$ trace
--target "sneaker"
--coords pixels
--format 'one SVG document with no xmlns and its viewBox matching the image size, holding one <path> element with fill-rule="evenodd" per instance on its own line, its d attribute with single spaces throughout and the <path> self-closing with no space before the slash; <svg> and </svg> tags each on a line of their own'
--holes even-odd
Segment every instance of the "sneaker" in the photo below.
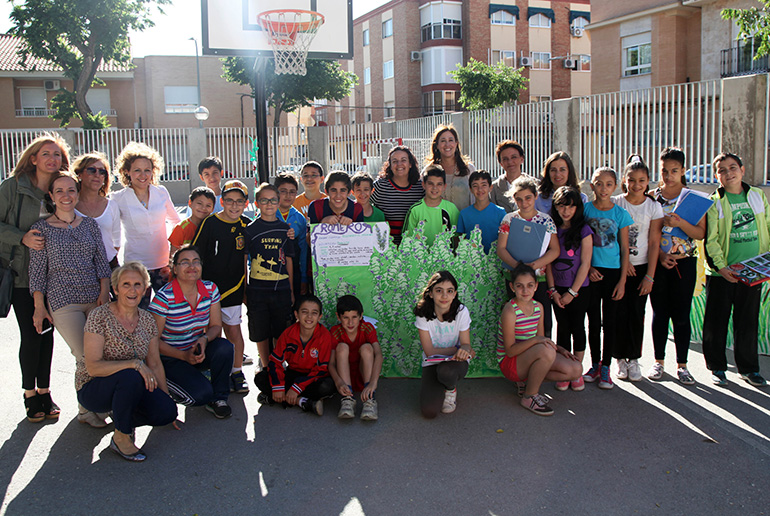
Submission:
<svg viewBox="0 0 770 516">
<path fill-rule="evenodd" d="M 341 407 L 338 413 L 338 418 L 343 419 L 350 419 L 354 418 L 355 412 L 356 402 L 354 398 L 350 396 L 342 397 L 341 403 Z"/>
<path fill-rule="evenodd" d="M 693 385 L 696 383 L 695 380 L 686 367 L 679 367 L 677 370 L 677 375 L 680 382 L 685 385 Z"/>
<path fill-rule="evenodd" d="M 613 389 L 614 385 L 611 379 L 610 370 L 609 366 L 601 366 L 600 374 L 600 378 L 598 383 L 598 387 L 602 389 Z"/>
<path fill-rule="evenodd" d="M 663 364 L 659 362 L 655 361 L 647 373 L 647 377 L 651 380 L 658 381 L 662 379 L 664 368 Z"/>
<path fill-rule="evenodd" d="M 571 382 L 567 381 L 559 381 L 555 383 L 555 388 L 559 391 L 566 391 L 569 387 Z"/>
<path fill-rule="evenodd" d="M 641 381 L 642 377 L 640 366 L 637 359 L 633 359 L 628 361 L 628 380 L 635 382 Z"/>
<path fill-rule="evenodd" d="M 243 356 L 243 362 L 242 360 L 243 365 L 251 365 L 253 364 L 253 360 L 251 357 L 244 353 Z"/>
<path fill-rule="evenodd" d="M 517 389 L 517 393 L 518 397 L 522 398 L 524 395 L 526 388 L 526 382 L 515 382 Z"/>
<path fill-rule="evenodd" d="M 230 391 L 236 393 L 247 394 L 249 391 L 249 387 L 245 379 L 245 377 L 242 371 L 238 371 L 238 372 L 231 374 L 230 378 L 231 382 L 231 386 Z"/>
<path fill-rule="evenodd" d="M 441 411 L 443 413 L 451 413 L 455 411 L 456 405 L 457 390 L 456 388 L 452 390 L 446 390 L 443 405 Z"/>
<path fill-rule="evenodd" d="M 583 378 L 584 382 L 592 383 L 596 381 L 599 377 L 600 373 L 600 366 L 597 362 L 597 364 L 592 364 L 592 366 L 587 373 L 584 374 L 582 378 Z"/>
<path fill-rule="evenodd" d="M 260 392 L 257 396 L 257 402 L 262 405 L 271 405 L 275 402 L 271 402 L 271 400 L 268 396 L 267 394 Z"/>
<path fill-rule="evenodd" d="M 321 400 L 314 401 L 307 398 L 300 406 L 303 411 L 315 413 L 316 415 L 321 416 L 323 415 L 323 401 Z"/>
<path fill-rule="evenodd" d="M 584 390 L 585 386 L 584 380 L 582 376 L 575 380 L 571 381 L 570 384 L 571 389 L 576 392 Z"/>
<path fill-rule="evenodd" d="M 217 400 L 210 403 L 205 406 L 208 411 L 214 414 L 217 419 L 223 419 L 231 415 L 232 411 L 228 404 L 226 400 Z"/>
<path fill-rule="evenodd" d="M 101 417 L 97 413 L 90 411 L 86 411 L 84 412 L 79 412 L 77 418 L 78 421 L 83 424 L 86 424 L 94 428 L 103 428 L 107 426 L 107 422 Z"/>
<path fill-rule="evenodd" d="M 544 396 L 540 394 L 534 394 L 536 395 L 522 398 L 521 405 L 525 408 L 538 415 L 545 416 L 551 416 L 554 411 L 548 404 L 548 399 Z"/>
<path fill-rule="evenodd" d="M 712 384 L 719 386 L 724 386 L 729 385 L 726 376 L 725 371 L 712 371 Z"/>
<path fill-rule="evenodd" d="M 740 375 L 742 379 L 746 380 L 750 385 L 757 387 L 763 387 L 767 385 L 766 381 L 758 372 L 752 372 L 754 373 L 742 374 Z"/>
<path fill-rule="evenodd" d="M 362 412 L 360 418 L 365 421 L 374 421 L 378 419 L 378 410 L 377 401 L 373 399 L 368 399 L 363 403 L 363 407 Z"/>
<path fill-rule="evenodd" d="M 616 376 L 617 379 L 624 380 L 628 379 L 628 361 L 625 359 L 617 359 L 617 363 L 618 369 Z"/>
</svg>

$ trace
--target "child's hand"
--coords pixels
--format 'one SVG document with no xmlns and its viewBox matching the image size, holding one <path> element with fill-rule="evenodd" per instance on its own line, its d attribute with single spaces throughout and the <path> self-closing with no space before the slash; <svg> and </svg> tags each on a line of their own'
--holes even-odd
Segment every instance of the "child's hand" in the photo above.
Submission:
<svg viewBox="0 0 770 516">
<path fill-rule="evenodd" d="M 589 278 L 591 282 L 597 282 L 602 280 L 603 276 L 598 270 L 593 267 L 591 267 L 589 273 Z"/>
<path fill-rule="evenodd" d="M 634 266 L 629 261 L 627 269 L 627 276 L 631 276 L 635 277 L 636 275 L 636 271 Z"/>
<path fill-rule="evenodd" d="M 287 237 L 290 239 L 294 239 L 295 237 L 295 233 L 294 228 L 290 228 L 287 232 Z"/>
<path fill-rule="evenodd" d="M 353 394 L 350 389 L 345 383 L 344 381 L 340 381 L 340 382 L 336 384 L 337 391 L 339 392 L 341 396 L 345 397 L 346 396 L 352 396 Z"/>
<path fill-rule="evenodd" d="M 288 389 L 290 390 L 286 393 L 285 400 L 288 404 L 293 405 L 297 405 L 298 401 L 298 393 L 293 389 Z"/>
<path fill-rule="evenodd" d="M 671 227 L 681 227 L 682 223 L 682 219 L 677 213 L 672 213 L 664 216 L 664 225 Z"/>
<path fill-rule="evenodd" d="M 353 221 L 351 218 L 343 216 L 339 216 L 339 224 L 347 226 L 353 223 Z"/>
<path fill-rule="evenodd" d="M 557 352 L 563 356 L 567 358 L 575 361 L 579 361 L 579 359 L 572 353 L 568 351 L 564 348 L 559 346 L 557 346 Z"/>
<path fill-rule="evenodd" d="M 362 402 L 364 402 L 370 399 L 373 399 L 373 396 L 376 389 L 376 384 L 369 383 L 371 384 L 367 385 L 361 393 L 361 398 Z"/>
<path fill-rule="evenodd" d="M 275 391 L 271 394 L 273 399 L 276 403 L 280 403 L 284 401 L 285 397 L 285 391 Z"/>
<path fill-rule="evenodd" d="M 471 349 L 466 349 L 461 347 L 455 352 L 453 359 L 457 361 L 464 361 L 468 360 L 472 358 L 473 354 Z"/>
<path fill-rule="evenodd" d="M 668 268 L 666 269 L 671 269 L 676 266 L 677 261 L 671 254 L 665 253 L 662 250 L 659 254 L 659 261 L 663 267 Z"/>
<path fill-rule="evenodd" d="M 731 283 L 738 283 L 739 281 L 737 276 L 729 267 L 725 267 L 718 271 L 721 276 L 726 280 Z"/>
<path fill-rule="evenodd" d="M 619 282 L 616 286 L 613 291 L 612 300 L 617 301 L 621 300 L 624 296 L 625 292 L 625 283 L 623 282 Z"/>
<path fill-rule="evenodd" d="M 564 303 L 563 305 L 562 296 L 557 292 L 555 290 L 551 296 L 551 299 L 553 303 L 554 304 L 560 308 L 564 308 Z"/>
<path fill-rule="evenodd" d="M 646 274 L 644 278 L 638 288 L 640 296 L 648 295 L 651 291 L 654 283 Z"/>
</svg>

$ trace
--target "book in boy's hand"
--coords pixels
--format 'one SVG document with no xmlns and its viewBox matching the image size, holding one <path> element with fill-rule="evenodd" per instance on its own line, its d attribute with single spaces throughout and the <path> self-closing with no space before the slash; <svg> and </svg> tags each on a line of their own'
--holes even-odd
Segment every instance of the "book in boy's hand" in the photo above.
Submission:
<svg viewBox="0 0 770 516">
<path fill-rule="evenodd" d="M 714 203 L 714 201 L 702 193 L 687 189 L 681 194 L 672 212 L 677 215 L 692 225 L 697 225 Z M 689 237 L 681 228 L 675 227 L 663 227 L 664 233 L 669 233 L 674 237 L 685 240 Z M 672 255 L 677 253 L 668 253 Z"/>
<path fill-rule="evenodd" d="M 531 263 L 543 256 L 547 250 L 551 237 L 545 225 L 539 224 L 514 217 L 510 219 L 510 227 L 506 246 L 506 250 L 516 261 L 524 263 Z M 508 269 L 512 268 L 504 263 L 503 265 Z"/>
<path fill-rule="evenodd" d="M 741 282 L 749 286 L 754 286 L 770 279 L 770 252 L 768 252 L 750 259 L 728 266 L 736 275 Z"/>
</svg>

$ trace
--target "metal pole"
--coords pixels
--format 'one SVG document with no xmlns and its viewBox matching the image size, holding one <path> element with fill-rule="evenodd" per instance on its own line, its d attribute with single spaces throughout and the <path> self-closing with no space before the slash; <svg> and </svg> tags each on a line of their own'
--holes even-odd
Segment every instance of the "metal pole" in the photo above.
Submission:
<svg viewBox="0 0 770 516">
<path fill-rule="evenodd" d="M 267 128 L 267 101 L 265 80 L 264 79 L 267 62 L 267 58 L 256 57 L 254 67 L 254 91 L 256 118 L 256 127 L 258 147 L 257 156 L 257 176 L 260 183 L 269 181 L 269 172 L 270 168 L 268 151 L 269 139 Z"/>
</svg>

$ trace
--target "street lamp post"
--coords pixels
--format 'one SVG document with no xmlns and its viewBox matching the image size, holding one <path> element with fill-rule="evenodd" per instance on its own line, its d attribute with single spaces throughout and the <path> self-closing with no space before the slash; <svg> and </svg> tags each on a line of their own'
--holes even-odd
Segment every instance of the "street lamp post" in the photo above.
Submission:
<svg viewBox="0 0 770 516">
<path fill-rule="evenodd" d="M 209 110 L 201 104 L 201 88 L 200 73 L 198 49 L 198 45 L 197 40 L 193 37 L 189 37 L 190 40 L 194 41 L 195 45 L 196 68 L 197 78 L 198 107 L 195 109 L 194 114 L 195 118 L 199 121 L 199 128 L 203 129 L 203 121 L 207 120 L 209 116 Z"/>
</svg>

